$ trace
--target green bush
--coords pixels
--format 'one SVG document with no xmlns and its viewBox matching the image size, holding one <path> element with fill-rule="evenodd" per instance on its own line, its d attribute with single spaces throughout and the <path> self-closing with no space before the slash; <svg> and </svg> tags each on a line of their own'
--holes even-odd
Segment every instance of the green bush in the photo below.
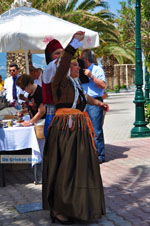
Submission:
<svg viewBox="0 0 150 226">
<path fill-rule="evenodd" d="M 124 84 L 119 87 L 122 89 L 126 89 L 126 84 L 125 86 Z"/>
<path fill-rule="evenodd" d="M 119 85 L 116 85 L 114 88 L 115 91 L 119 91 L 120 89 Z"/>
<path fill-rule="evenodd" d="M 105 91 L 110 92 L 115 92 L 115 90 L 113 89 L 108 89 Z"/>
<path fill-rule="evenodd" d="M 145 112 L 145 116 L 148 123 L 150 123 L 150 103 L 146 105 Z"/>
</svg>

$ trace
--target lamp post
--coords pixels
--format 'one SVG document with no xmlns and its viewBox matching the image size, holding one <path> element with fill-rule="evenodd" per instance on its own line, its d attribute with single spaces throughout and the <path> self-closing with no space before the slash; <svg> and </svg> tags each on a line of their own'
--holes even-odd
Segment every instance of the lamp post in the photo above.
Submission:
<svg viewBox="0 0 150 226">
<path fill-rule="evenodd" d="M 145 120 L 145 113 L 144 109 L 145 99 L 144 99 L 142 87 L 143 83 L 143 79 L 142 62 L 141 40 L 141 2 L 140 0 L 136 0 L 136 60 L 135 79 L 135 83 L 136 87 L 135 98 L 133 102 L 135 103 L 135 117 L 134 128 L 132 128 L 131 133 L 131 138 L 140 137 L 146 137 L 150 136 L 150 132 L 149 128 L 146 127 L 147 123 Z"/>
<path fill-rule="evenodd" d="M 145 102 L 146 106 L 149 102 L 150 104 L 149 91 L 149 87 L 150 89 L 149 84 L 149 74 L 147 70 L 147 68 L 145 65 L 145 100 L 146 104 Z"/>
</svg>

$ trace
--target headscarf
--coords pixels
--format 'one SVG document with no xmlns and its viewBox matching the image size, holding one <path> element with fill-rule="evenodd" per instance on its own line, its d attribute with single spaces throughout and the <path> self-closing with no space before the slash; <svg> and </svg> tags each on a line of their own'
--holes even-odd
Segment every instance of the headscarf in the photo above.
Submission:
<svg viewBox="0 0 150 226">
<path fill-rule="evenodd" d="M 46 63 L 47 63 L 48 65 L 51 60 L 52 62 L 51 55 L 55 50 L 59 49 L 63 49 L 63 48 L 59 41 L 55 39 L 52 40 L 48 43 L 46 47 L 45 52 Z"/>
</svg>

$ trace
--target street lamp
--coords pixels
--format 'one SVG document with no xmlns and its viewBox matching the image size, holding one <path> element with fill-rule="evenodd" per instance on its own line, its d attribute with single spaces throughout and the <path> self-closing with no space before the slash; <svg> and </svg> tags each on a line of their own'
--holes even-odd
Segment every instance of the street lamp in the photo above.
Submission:
<svg viewBox="0 0 150 226">
<path fill-rule="evenodd" d="M 142 88 L 143 82 L 142 60 L 141 41 L 141 2 L 140 0 L 136 0 L 136 60 L 135 79 L 135 83 L 136 87 L 135 98 L 133 102 L 135 103 L 135 117 L 134 128 L 132 128 L 131 133 L 131 138 L 140 137 L 146 137 L 150 136 L 150 131 L 148 127 L 146 127 L 147 123 L 145 120 L 145 113 L 144 108 L 145 100 L 143 94 Z"/>
<path fill-rule="evenodd" d="M 147 68 L 145 65 L 145 100 L 146 104 L 145 102 L 146 105 L 150 103 L 149 92 L 150 87 L 149 86 L 149 74 L 147 70 Z"/>
</svg>

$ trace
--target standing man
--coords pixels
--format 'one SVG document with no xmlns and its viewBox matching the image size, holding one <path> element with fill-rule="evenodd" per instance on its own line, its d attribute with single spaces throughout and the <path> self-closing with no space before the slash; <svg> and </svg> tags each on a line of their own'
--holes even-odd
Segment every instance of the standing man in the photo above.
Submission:
<svg viewBox="0 0 150 226">
<path fill-rule="evenodd" d="M 99 65 L 95 65 L 95 57 L 93 51 L 89 50 L 83 50 L 81 57 L 84 61 L 85 68 L 84 73 L 89 79 L 89 82 L 87 83 L 82 84 L 83 90 L 84 88 L 85 93 L 92 97 L 101 101 L 103 101 L 102 96 L 103 96 L 106 85 L 105 75 L 103 70 Z M 99 164 L 106 161 L 105 160 L 105 154 L 104 139 L 102 126 L 103 120 L 103 109 L 97 106 L 87 104 L 86 110 L 88 113 L 93 125 L 96 135 L 95 143 L 97 148 Z"/>
<path fill-rule="evenodd" d="M 8 102 L 13 103 L 18 100 L 19 96 L 23 91 L 17 86 L 16 85 L 17 78 L 21 75 L 17 74 L 19 73 L 19 70 L 18 65 L 14 64 L 11 64 L 9 67 L 10 70 L 9 71 L 11 76 L 5 79 L 4 83 L 4 87 L 6 94 L 6 98 Z"/>
</svg>

